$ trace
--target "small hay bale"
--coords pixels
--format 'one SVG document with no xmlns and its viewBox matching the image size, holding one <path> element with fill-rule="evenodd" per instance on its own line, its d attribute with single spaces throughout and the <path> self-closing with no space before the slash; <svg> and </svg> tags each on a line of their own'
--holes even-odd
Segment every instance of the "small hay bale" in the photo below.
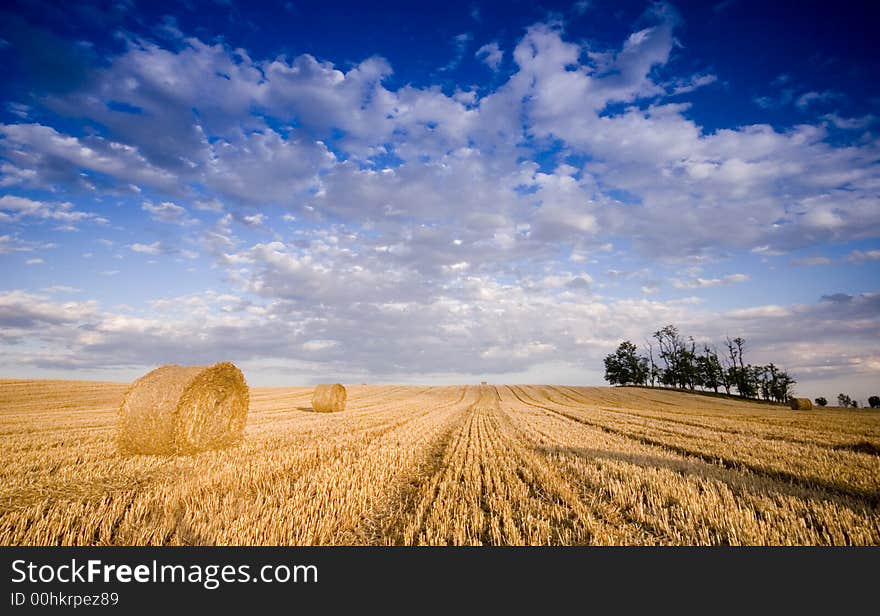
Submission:
<svg viewBox="0 0 880 616">
<path fill-rule="evenodd" d="M 312 407 L 314 411 L 321 412 L 338 412 L 344 410 L 347 398 L 347 393 L 344 385 L 338 384 L 320 384 L 315 388 L 312 399 Z"/>
<path fill-rule="evenodd" d="M 233 363 L 224 362 L 209 366 L 186 367 L 175 365 L 165 365 L 150 372 L 134 382 L 124 397 L 119 413 L 118 443 L 122 452 L 145 454 L 186 454 L 229 446 L 241 440 L 249 409 L 249 389 L 241 371 Z"/>
<path fill-rule="evenodd" d="M 810 399 L 806 398 L 790 398 L 789 402 L 791 410 L 812 410 L 812 403 Z"/>
</svg>

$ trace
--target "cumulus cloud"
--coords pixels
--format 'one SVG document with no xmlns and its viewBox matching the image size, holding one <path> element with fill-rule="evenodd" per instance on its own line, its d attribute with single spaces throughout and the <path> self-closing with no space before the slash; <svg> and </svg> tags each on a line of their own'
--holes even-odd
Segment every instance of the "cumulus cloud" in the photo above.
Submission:
<svg viewBox="0 0 880 616">
<path fill-rule="evenodd" d="M 93 302 L 55 302 L 40 296 L 19 291 L 0 293 L 0 322 L 3 326 L 2 344 L 32 340 L 59 350 L 55 353 L 19 353 L 18 360 L 44 368 L 108 368 L 128 363 L 149 365 L 184 355 L 194 361 L 210 361 L 219 354 L 247 363 L 268 359 L 297 362 L 304 358 L 334 366 L 337 373 L 386 378 L 399 374 L 442 374 L 450 370 L 448 356 L 454 354 L 459 374 L 504 374 L 551 361 L 571 366 L 594 365 L 622 339 L 644 340 L 661 323 L 674 322 L 699 339 L 719 342 L 720 330 L 744 335 L 749 343 L 751 362 L 774 361 L 797 374 L 820 372 L 826 378 L 857 373 L 871 379 L 875 350 L 853 343 L 880 335 L 880 293 L 836 297 L 815 304 L 761 306 L 722 312 L 692 309 L 687 302 L 570 298 L 476 278 L 448 294 L 420 300 L 374 296 L 356 300 L 322 290 L 317 278 L 299 290 L 281 286 L 266 289 L 262 300 L 245 302 L 235 295 L 212 292 L 166 299 L 154 304 L 155 316 L 103 311 Z M 305 282 L 318 265 L 290 261 L 276 246 L 255 247 L 253 254 L 265 253 L 291 281 Z M 809 355 L 798 351 L 805 331 L 812 331 Z"/>
<path fill-rule="evenodd" d="M 106 175 L 121 181 L 154 186 L 171 190 L 174 184 L 174 175 L 149 163 L 135 146 L 97 136 L 79 138 L 63 134 L 51 127 L 39 124 L 0 125 L 0 146 L 8 162 L 0 166 L 0 186 L 26 186 L 39 187 L 68 183 L 88 188 L 92 186 L 91 181 L 81 175 L 82 170 Z"/>
<path fill-rule="evenodd" d="M 36 335 L 41 327 L 75 323 L 95 315 L 97 302 L 74 302 L 56 303 L 43 296 L 18 290 L 0 292 L 0 324 L 3 329 L 3 341 L 18 341 L 22 335 Z"/>
<path fill-rule="evenodd" d="M 172 224 L 186 226 L 196 224 L 198 221 L 190 216 L 186 208 L 169 201 L 165 201 L 158 204 L 154 204 L 150 202 L 146 202 L 142 205 L 142 209 L 150 214 L 151 218 L 156 221 L 168 224 Z"/>
<path fill-rule="evenodd" d="M 212 160 L 207 170 L 205 182 L 223 196 L 235 198 L 242 202 L 262 204 L 275 203 L 289 204 L 309 190 L 318 188 L 318 173 L 333 166 L 335 158 L 321 141 L 300 140 L 292 133 L 285 138 L 271 129 L 265 129 L 233 140 L 216 142 L 212 147 Z"/>
<path fill-rule="evenodd" d="M 102 311 L 92 304 L 71 304 L 70 318 L 41 327 L 35 317 L 22 321 L 15 339 L 29 338 L 50 352 L 15 351 L 34 366 L 140 365 L 177 356 L 209 361 L 223 349 L 251 361 L 281 358 L 381 376 L 449 372 L 451 356 L 462 374 L 532 370 L 546 362 L 593 366 L 620 338 L 647 336 L 645 328 L 675 321 L 706 337 L 724 327 L 782 351 L 801 328 L 828 333 L 815 343 L 846 365 L 872 366 L 863 344 L 846 357 L 832 343 L 832 335 L 863 342 L 877 327 L 874 294 L 804 306 L 773 304 L 720 312 L 701 307 L 698 299 L 664 300 L 664 291 L 714 288 L 747 282 L 750 274 L 699 275 L 701 270 L 658 271 L 666 264 L 709 263 L 752 252 L 755 259 L 855 240 L 869 241 L 880 234 L 876 139 L 855 134 L 874 121 L 828 113 L 817 121 L 779 129 L 764 123 L 708 130 L 691 114 L 687 95 L 720 79 L 705 71 L 672 76 L 681 19 L 667 4 L 649 8 L 629 34 L 607 47 L 569 39 L 560 23 L 534 23 L 511 48 L 511 74 L 489 91 L 459 84 L 394 85 L 392 63 L 374 55 L 343 66 L 308 54 L 265 58 L 165 27 L 165 44 L 131 37 L 76 89 L 47 96 L 42 103 L 60 117 L 85 118 L 100 129 L 73 134 L 29 118 L 57 117 L 20 110 L 21 123 L 0 125 L 0 186 L 28 196 L 0 196 L 0 225 L 52 219 L 60 224 L 100 221 L 72 196 L 125 193 L 156 236 L 116 239 L 126 254 L 198 256 L 182 246 L 201 249 L 227 288 L 213 295 L 166 298 L 135 314 Z M 782 79 L 772 87 L 786 103 L 825 112 L 834 95 L 805 91 Z M 26 315 L 56 315 L 63 305 L 24 291 L 4 300 Z M 0 253 L 32 252 L 47 243 L 13 229 L 0 234 Z M 478 48 L 476 58 L 498 71 L 506 57 L 496 41 Z M 452 69 L 464 58 L 473 38 L 464 33 L 453 40 Z M 876 250 L 857 250 L 846 259 L 854 263 L 874 262 Z M 631 289 L 637 299 L 598 295 L 611 289 Z M 805 257 L 794 265 L 824 265 L 826 257 Z M 53 194 L 51 199 L 24 192 L 36 188 Z"/>
<path fill-rule="evenodd" d="M 5 195 L 0 198 L 0 222 L 16 222 L 27 218 L 49 220 L 55 221 L 72 227 L 76 222 L 87 220 L 99 223 L 106 223 L 107 219 L 93 213 L 76 210 L 72 203 L 66 202 L 59 203 L 55 202 L 40 201 L 28 198 L 11 195 Z"/>
<path fill-rule="evenodd" d="M 494 92 L 479 96 L 446 95 L 437 88 L 384 87 L 392 66 L 383 58 L 369 57 L 345 71 L 309 55 L 258 61 L 242 51 L 184 36 L 177 52 L 143 40 L 129 40 L 127 49 L 98 72 L 87 90 L 52 98 L 56 110 L 88 117 L 104 125 L 114 138 L 75 138 L 36 124 L 5 125 L 2 135 L 9 156 L 0 181 L 10 185 L 95 183 L 83 169 L 133 184 L 164 187 L 178 206 L 188 191 L 212 192 L 191 199 L 192 208 L 228 201 L 259 206 L 277 204 L 299 211 L 317 205 L 333 215 L 436 217 L 438 212 L 467 200 L 454 194 L 454 187 L 475 186 L 467 164 L 455 164 L 465 155 L 482 165 L 486 183 L 506 186 L 519 173 L 521 219 L 507 222 L 536 225 L 532 239 L 556 240 L 564 229 L 587 235 L 598 232 L 634 238 L 639 251 L 662 257 L 764 246 L 784 252 L 821 239 L 869 236 L 878 232 L 876 198 L 870 188 L 877 177 L 872 146 L 836 147 L 828 143 L 822 125 L 796 126 L 782 133 L 765 124 L 707 132 L 685 116 L 687 105 L 663 102 L 663 97 L 714 82 L 714 74 L 697 74 L 668 83 L 656 83 L 653 70 L 669 62 L 680 17 L 668 6 L 656 5 L 642 18 L 645 24 L 612 49 L 602 50 L 566 41 L 561 28 L 548 24 L 532 25 L 513 50 L 517 71 Z M 551 203 L 552 182 L 565 183 L 568 171 L 541 178 L 520 163 L 523 143 L 530 139 L 560 139 L 569 151 L 589 157 L 576 176 L 586 208 Z M 540 190 L 549 197 L 532 222 L 527 210 L 537 200 L 529 190 Z M 489 61 L 501 50 L 491 42 L 477 53 Z M 647 100 L 654 102 L 607 113 L 608 104 L 629 104 Z M 330 137 L 349 159 L 340 161 L 325 143 Z M 444 186 L 426 186 L 426 179 L 441 172 Z M 628 194 L 630 209 L 620 208 L 617 194 Z M 169 143 L 160 143 L 155 134 L 168 135 Z M 437 206 L 422 205 L 436 195 Z M 677 233 L 667 227 L 674 219 Z"/>
</svg>

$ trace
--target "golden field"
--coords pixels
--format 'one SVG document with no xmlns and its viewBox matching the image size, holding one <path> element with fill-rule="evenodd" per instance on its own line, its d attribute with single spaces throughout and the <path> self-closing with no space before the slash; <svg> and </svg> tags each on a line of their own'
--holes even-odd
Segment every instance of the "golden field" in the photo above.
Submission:
<svg viewBox="0 0 880 616">
<path fill-rule="evenodd" d="M 880 412 L 866 410 L 792 411 L 784 407 L 654 389 L 546 386 L 351 386 L 345 412 L 324 414 L 310 411 L 311 388 L 252 388 L 249 418 L 241 446 L 187 456 L 123 456 L 115 446 L 116 413 L 127 385 L 114 383 L 0 380 L 0 544 L 175 545 L 409 544 L 452 545 L 611 544 L 615 545 L 720 544 L 880 544 Z"/>
</svg>

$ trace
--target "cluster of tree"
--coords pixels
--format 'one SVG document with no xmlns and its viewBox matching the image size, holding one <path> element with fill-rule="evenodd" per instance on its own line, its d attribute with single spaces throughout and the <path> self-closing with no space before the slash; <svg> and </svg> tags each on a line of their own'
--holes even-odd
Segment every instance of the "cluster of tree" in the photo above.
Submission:
<svg viewBox="0 0 880 616">
<path fill-rule="evenodd" d="M 839 407 L 847 407 L 858 408 L 859 405 L 857 400 L 852 399 L 849 395 L 840 392 L 837 397 Z M 868 403 L 871 408 L 880 408 L 880 396 L 873 395 L 868 398 Z M 827 406 L 828 402 L 826 398 L 822 397 L 819 397 L 815 399 L 816 404 L 821 407 Z"/>
<path fill-rule="evenodd" d="M 719 353 L 714 346 L 704 345 L 698 346 L 692 336 L 685 339 L 674 325 L 667 325 L 653 334 L 645 344 L 643 353 L 630 341 L 623 341 L 615 352 L 605 357 L 605 380 L 611 384 L 663 386 L 693 390 L 698 388 L 718 393 L 721 388 L 728 394 L 735 390 L 740 396 L 784 402 L 791 396 L 793 386 L 796 382 L 791 376 L 772 363 L 765 365 L 746 364 L 744 360 L 745 340 L 741 337 L 725 339 L 725 352 Z"/>
</svg>

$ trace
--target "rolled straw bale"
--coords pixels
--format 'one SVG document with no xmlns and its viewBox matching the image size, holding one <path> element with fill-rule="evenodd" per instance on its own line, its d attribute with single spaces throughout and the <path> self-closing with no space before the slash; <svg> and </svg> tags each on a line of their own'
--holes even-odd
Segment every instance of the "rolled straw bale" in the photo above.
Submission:
<svg viewBox="0 0 880 616">
<path fill-rule="evenodd" d="M 241 439 L 247 418 L 249 403 L 249 389 L 241 371 L 233 363 L 224 362 L 209 366 L 186 367 L 175 365 L 165 365 L 150 372 L 134 382 L 124 397 L 119 413 L 118 443 L 121 450 L 128 453 L 159 454 L 194 453 L 200 451 L 225 447 L 237 443 Z"/>
<path fill-rule="evenodd" d="M 789 401 L 791 410 L 812 410 L 812 403 L 810 399 L 806 398 L 791 398 Z"/>
<path fill-rule="evenodd" d="M 338 384 L 320 384 L 315 388 L 312 399 L 312 407 L 314 411 L 321 412 L 336 412 L 344 410 L 347 398 L 347 393 L 344 385 Z"/>
</svg>

